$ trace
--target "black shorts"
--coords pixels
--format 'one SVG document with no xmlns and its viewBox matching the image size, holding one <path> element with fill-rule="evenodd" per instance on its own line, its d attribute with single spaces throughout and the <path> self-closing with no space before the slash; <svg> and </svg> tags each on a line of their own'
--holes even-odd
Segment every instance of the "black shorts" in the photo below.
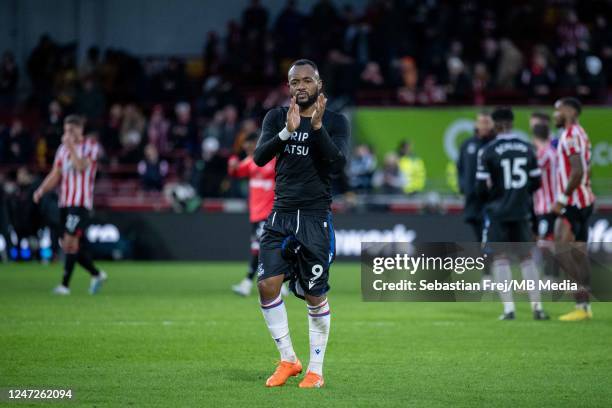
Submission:
<svg viewBox="0 0 612 408">
<path fill-rule="evenodd" d="M 536 216 L 536 233 L 539 239 L 547 239 L 551 240 L 554 239 L 554 228 L 557 215 L 552 213 L 545 214 Z"/>
<path fill-rule="evenodd" d="M 251 223 L 251 230 L 250 243 L 251 253 L 258 254 L 260 249 L 260 243 L 261 237 L 263 233 L 263 229 L 265 224 L 265 220 L 260 221 Z"/>
<path fill-rule="evenodd" d="M 533 242 L 533 234 L 531 228 L 530 221 L 526 220 L 511 221 L 495 220 L 497 219 L 487 217 L 485 220 L 483 230 L 483 242 Z"/>
<path fill-rule="evenodd" d="M 64 233 L 80 237 L 84 235 L 86 229 L 90 222 L 90 210 L 83 207 L 65 207 L 61 208 L 60 207 L 61 223 Z"/>
<path fill-rule="evenodd" d="M 305 293 L 312 296 L 321 296 L 328 292 L 330 288 L 328 282 L 329 268 L 335 257 L 335 235 L 333 227 L 331 213 L 304 214 L 299 212 L 282 212 L 276 211 L 269 216 L 264 227 L 264 231 L 261 241 L 261 245 L 257 275 L 259 281 L 273 276 L 284 275 L 286 280 L 290 280 L 290 288 L 296 296 L 303 298 Z"/>
<path fill-rule="evenodd" d="M 593 207 L 589 206 L 581 209 L 575 206 L 566 206 L 562 217 L 568 221 L 570 225 L 576 241 L 581 242 L 587 242 L 588 238 L 589 226 L 588 222 L 593 211 Z"/>
</svg>

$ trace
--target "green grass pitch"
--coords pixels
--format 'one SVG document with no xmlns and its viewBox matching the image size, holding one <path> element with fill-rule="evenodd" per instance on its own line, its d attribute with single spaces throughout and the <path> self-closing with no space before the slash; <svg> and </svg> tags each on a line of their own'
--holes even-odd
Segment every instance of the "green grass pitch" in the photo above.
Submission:
<svg viewBox="0 0 612 408">
<path fill-rule="evenodd" d="M 102 263 L 110 278 L 100 294 L 92 297 L 86 293 L 89 277 L 80 269 L 76 269 L 70 297 L 54 297 L 49 293 L 61 274 L 61 265 L 0 264 L 0 388 L 73 388 L 75 400 L 51 406 L 124 407 L 320 407 L 390 406 L 407 407 L 545 406 L 556 407 L 609 407 L 612 400 L 612 303 L 594 303 L 594 321 L 574 323 L 532 321 L 527 303 L 518 304 L 518 320 L 504 323 L 496 320 L 501 308 L 498 303 L 363 303 L 360 298 L 359 264 L 336 264 L 332 269 L 330 300 L 332 324 L 325 365 L 326 388 L 318 390 L 299 390 L 295 378 L 282 388 L 268 389 L 263 385 L 278 357 L 261 316 L 256 297 L 242 298 L 233 295 L 228 288 L 242 277 L 246 265 L 234 263 L 123 263 Z M 287 302 L 292 339 L 304 366 L 308 361 L 308 339 L 306 309 L 301 300 L 291 297 Z M 546 304 L 548 312 L 555 317 L 573 307 L 568 303 Z M 12 406 L 42 406 L 46 404 L 20 402 Z"/>
</svg>

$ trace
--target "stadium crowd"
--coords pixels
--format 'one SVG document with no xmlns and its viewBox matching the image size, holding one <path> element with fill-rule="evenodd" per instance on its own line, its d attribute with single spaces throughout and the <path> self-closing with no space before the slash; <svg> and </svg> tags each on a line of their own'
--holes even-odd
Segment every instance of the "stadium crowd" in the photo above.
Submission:
<svg viewBox="0 0 612 408">
<path fill-rule="evenodd" d="M 90 48 L 84 61 L 78 63 L 76 44 L 59 44 L 45 34 L 31 53 L 24 68 L 28 78 L 22 78 L 13 54 L 5 51 L 0 64 L 0 164 L 43 169 L 49 166 L 61 141 L 63 116 L 72 113 L 83 114 L 88 119 L 88 136 L 97 138 L 104 148 L 103 163 L 120 177 L 140 176 L 143 190 L 161 190 L 169 178 L 189 183 L 200 197 L 241 196 L 245 191 L 227 180 L 227 159 L 233 154 L 241 154 L 242 143 L 249 134 L 257 131 L 264 113 L 271 107 L 288 104 L 288 93 L 284 84 L 286 69 L 295 58 L 306 57 L 319 62 L 326 92 L 332 96 L 332 110 L 359 103 L 378 103 L 420 105 L 443 104 L 483 104 L 501 98 L 544 103 L 566 93 L 580 96 L 583 100 L 604 102 L 610 98 L 606 80 L 612 77 L 612 29 L 605 1 L 585 2 L 565 0 L 498 2 L 478 1 L 405 1 L 375 0 L 359 10 L 349 4 L 338 8 L 332 1 L 320 0 L 304 15 L 291 0 L 274 20 L 262 2 L 252 0 L 239 20 L 228 21 L 226 33 L 208 32 L 201 56 L 194 58 L 138 58 L 121 50 Z M 425 168 L 405 143 L 378 165 L 371 146 L 356 146 L 346 179 L 337 181 L 337 191 L 353 190 L 411 194 L 424 188 Z M 25 97 L 19 91 L 29 89 Z"/>
</svg>

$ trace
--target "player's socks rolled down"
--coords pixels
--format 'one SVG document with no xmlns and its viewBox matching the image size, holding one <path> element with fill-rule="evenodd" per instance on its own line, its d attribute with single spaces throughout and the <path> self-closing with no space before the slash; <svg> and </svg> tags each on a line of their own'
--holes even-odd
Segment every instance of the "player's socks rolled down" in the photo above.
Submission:
<svg viewBox="0 0 612 408">
<path fill-rule="evenodd" d="M 64 268 L 64 272 L 62 280 L 62 286 L 69 287 L 70 282 L 74 267 L 77 260 L 77 254 L 68 253 L 65 255 Z"/>
<path fill-rule="evenodd" d="M 321 304 L 314 306 L 308 305 L 309 335 L 310 345 L 310 359 L 308 367 L 308 370 L 317 374 L 322 375 L 323 369 L 323 362 L 329 334 L 331 318 L 330 317 L 330 310 L 328 301 L 326 298 Z"/>
<path fill-rule="evenodd" d="M 265 321 L 271 335 L 274 340 L 281 357 L 283 361 L 295 362 L 297 358 L 293 348 L 289 332 L 288 319 L 286 309 L 280 294 L 276 299 L 260 304 Z"/>
<path fill-rule="evenodd" d="M 535 289 L 527 291 L 531 305 L 533 311 L 542 310 L 541 299 L 540 292 L 538 288 L 537 283 L 539 279 L 539 272 L 533 259 L 529 258 L 522 261 L 520 265 L 522 274 L 524 280 L 530 280 L 536 282 Z"/>
<path fill-rule="evenodd" d="M 511 270 L 509 261 L 504 258 L 500 259 L 496 259 L 493 263 L 492 267 L 493 277 L 496 283 L 500 283 L 511 280 L 512 278 Z M 509 313 L 515 311 L 515 306 L 513 300 L 513 296 L 512 291 L 498 291 L 499 295 L 504 307 L 504 313 Z"/>
</svg>

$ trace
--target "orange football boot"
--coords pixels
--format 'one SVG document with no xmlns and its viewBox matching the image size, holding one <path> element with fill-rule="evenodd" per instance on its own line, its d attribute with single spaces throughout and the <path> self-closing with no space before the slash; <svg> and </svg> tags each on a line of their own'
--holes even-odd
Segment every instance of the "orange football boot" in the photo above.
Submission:
<svg viewBox="0 0 612 408">
<path fill-rule="evenodd" d="M 302 388 L 320 388 L 324 386 L 324 382 L 323 377 L 313 372 L 309 371 L 308 371 L 305 376 L 303 380 L 299 383 L 299 387 Z"/>
<path fill-rule="evenodd" d="M 267 379 L 266 384 L 267 387 L 272 387 L 281 386 L 285 384 L 289 377 L 296 376 L 302 372 L 302 365 L 298 358 L 297 362 L 282 361 L 281 360 L 274 373 Z"/>
</svg>

